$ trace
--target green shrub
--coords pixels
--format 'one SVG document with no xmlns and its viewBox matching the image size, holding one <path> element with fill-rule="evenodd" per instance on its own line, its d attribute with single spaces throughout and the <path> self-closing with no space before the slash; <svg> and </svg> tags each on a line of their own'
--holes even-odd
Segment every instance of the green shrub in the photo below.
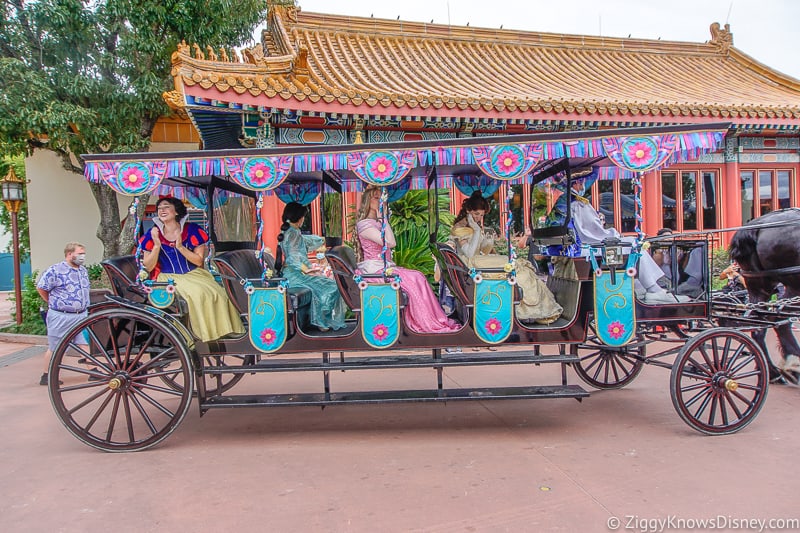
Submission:
<svg viewBox="0 0 800 533">
<path fill-rule="evenodd" d="M 92 281 L 100 280 L 104 271 L 102 265 L 98 263 L 98 264 L 89 265 L 85 268 L 87 268 L 89 280 Z"/>
<path fill-rule="evenodd" d="M 710 270 L 712 290 L 719 290 L 723 288 L 727 285 L 727 280 L 719 280 L 719 274 L 730 265 L 730 258 L 728 249 L 723 248 L 719 248 L 712 251 L 712 260 Z"/>
<path fill-rule="evenodd" d="M 24 278 L 22 290 L 22 323 L 18 325 L 16 323 L 4 329 L 5 332 L 38 335 L 46 335 L 46 326 L 41 317 L 40 313 L 40 309 L 44 304 L 36 288 L 35 280 L 39 272 L 35 272 L 30 276 Z M 12 312 L 12 317 L 16 321 L 16 312 Z M 9 300 L 15 301 L 13 295 Z"/>
<path fill-rule="evenodd" d="M 91 289 L 111 289 L 111 283 L 101 264 L 96 264 L 87 266 L 88 275 Z"/>
</svg>

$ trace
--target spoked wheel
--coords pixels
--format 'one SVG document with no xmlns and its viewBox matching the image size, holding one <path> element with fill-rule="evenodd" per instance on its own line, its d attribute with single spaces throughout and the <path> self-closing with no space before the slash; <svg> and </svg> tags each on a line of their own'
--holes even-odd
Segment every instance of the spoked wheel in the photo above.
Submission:
<svg viewBox="0 0 800 533">
<path fill-rule="evenodd" d="M 115 452 L 141 450 L 154 446 L 171 434 L 184 418 L 190 405 L 194 388 L 194 376 L 188 351 L 180 336 L 167 324 L 143 311 L 116 308 L 102 310 L 89 316 L 70 331 L 56 349 L 49 367 L 49 390 L 51 402 L 60 420 L 73 435 L 88 445 L 101 450 Z M 89 342 L 89 351 L 73 342 L 73 337 L 83 330 Z M 177 387 L 165 387 L 158 378 L 168 376 Z M 76 361 L 85 358 L 94 368 L 90 371 Z"/>
<path fill-rule="evenodd" d="M 219 395 L 229 390 L 243 378 L 245 374 L 237 373 L 229 373 L 225 374 L 208 374 L 204 375 L 206 395 L 208 397 Z M 239 366 L 252 365 L 255 359 L 253 355 L 213 355 L 203 357 L 203 364 L 205 369 L 214 368 L 228 369 Z M 180 386 L 177 380 L 173 379 L 173 375 L 178 378 L 181 373 L 177 369 L 175 372 L 161 376 L 161 379 L 169 386 L 177 390 Z"/>
<path fill-rule="evenodd" d="M 643 359 L 646 353 L 646 342 L 639 335 L 634 342 L 622 347 L 609 347 L 602 343 L 596 335 L 594 324 L 592 323 L 585 343 L 570 346 L 571 354 L 579 356 L 579 361 L 571 364 L 580 378 L 590 386 L 600 389 L 618 389 L 627 385 L 637 377 L 644 366 Z"/>
<path fill-rule="evenodd" d="M 766 400 L 769 376 L 766 358 L 761 350 L 749 336 L 736 330 L 724 328 L 714 328 L 701 333 L 688 341 L 678 354 L 672 368 L 670 385 L 673 405 L 681 418 L 692 427 L 702 433 L 713 435 L 731 434 L 745 427 L 757 416 Z"/>
</svg>

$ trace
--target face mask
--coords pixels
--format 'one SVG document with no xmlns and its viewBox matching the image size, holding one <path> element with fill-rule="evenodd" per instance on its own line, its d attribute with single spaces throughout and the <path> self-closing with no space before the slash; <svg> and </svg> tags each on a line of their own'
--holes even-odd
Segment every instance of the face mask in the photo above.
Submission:
<svg viewBox="0 0 800 533">
<path fill-rule="evenodd" d="M 318 260 L 322 260 L 325 258 L 325 254 L 322 252 L 317 252 L 316 255 L 316 259 Z"/>
<path fill-rule="evenodd" d="M 80 266 L 84 264 L 85 262 L 85 254 L 77 254 L 73 256 L 72 262 L 77 265 Z"/>
</svg>

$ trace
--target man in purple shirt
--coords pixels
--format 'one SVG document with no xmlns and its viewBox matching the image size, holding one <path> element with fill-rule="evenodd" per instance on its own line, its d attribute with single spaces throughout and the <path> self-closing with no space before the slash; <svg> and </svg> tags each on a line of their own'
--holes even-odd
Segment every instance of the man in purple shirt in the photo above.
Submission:
<svg viewBox="0 0 800 533">
<path fill-rule="evenodd" d="M 37 283 L 37 290 L 48 307 L 46 320 L 48 341 L 48 349 L 45 354 L 45 363 L 44 372 L 40 379 L 40 385 L 48 385 L 48 370 L 53 351 L 61 340 L 70 329 L 88 315 L 87 310 L 90 299 L 90 287 L 87 269 L 83 266 L 85 262 L 85 248 L 81 243 L 71 242 L 65 246 L 65 260 L 50 267 L 46 270 Z M 87 343 L 83 335 L 75 335 L 74 342 L 85 348 Z"/>
</svg>

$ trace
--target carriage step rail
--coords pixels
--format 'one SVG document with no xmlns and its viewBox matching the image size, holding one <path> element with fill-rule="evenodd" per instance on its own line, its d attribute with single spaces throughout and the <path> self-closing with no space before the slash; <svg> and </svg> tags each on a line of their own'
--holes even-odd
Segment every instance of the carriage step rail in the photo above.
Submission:
<svg viewBox="0 0 800 533">
<path fill-rule="evenodd" d="M 428 368 L 523 364 L 575 363 L 580 359 L 576 356 L 568 354 L 558 355 L 536 355 L 529 351 L 487 352 L 466 354 L 443 354 L 441 358 L 435 359 L 428 355 L 379 356 L 367 357 L 351 357 L 343 358 L 332 356 L 327 363 L 322 359 L 266 359 L 252 365 L 232 366 L 211 366 L 203 369 L 203 375 L 228 374 L 242 374 L 280 372 L 366 370 L 401 368 Z"/>
<path fill-rule="evenodd" d="M 440 402 L 470 400 L 494 400 L 560 398 L 574 398 L 580 400 L 589 396 L 589 392 L 577 385 L 560 385 L 556 386 L 540 386 L 493 388 L 425 390 L 406 390 L 351 392 L 311 393 L 268 395 L 241 395 L 219 396 L 208 398 L 199 405 L 202 412 L 215 408 L 253 407 L 302 406 L 320 406 L 350 404 L 404 403 L 413 402 Z"/>
</svg>

